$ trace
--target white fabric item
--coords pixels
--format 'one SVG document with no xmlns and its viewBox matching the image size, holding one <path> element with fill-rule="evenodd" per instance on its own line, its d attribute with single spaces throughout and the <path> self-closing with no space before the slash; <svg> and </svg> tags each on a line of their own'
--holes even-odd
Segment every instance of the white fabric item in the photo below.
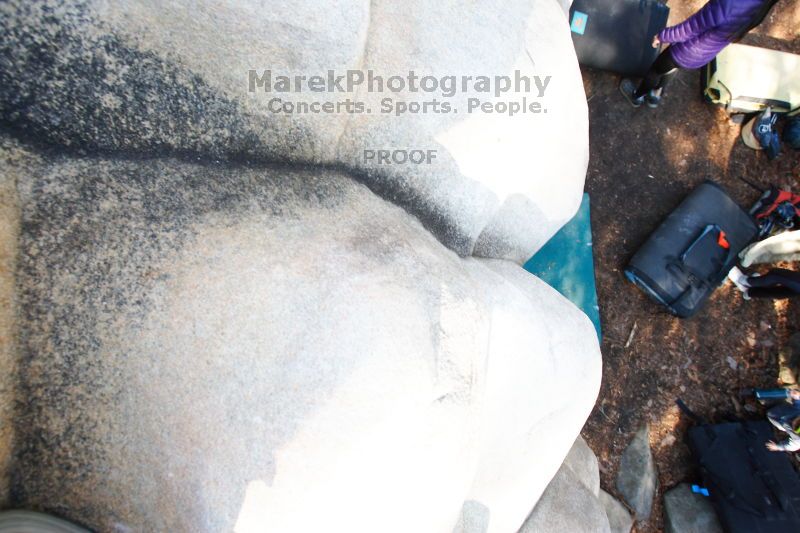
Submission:
<svg viewBox="0 0 800 533">
<path fill-rule="evenodd" d="M 741 271 L 738 267 L 734 266 L 729 272 L 727 276 L 733 283 L 741 292 L 746 292 L 749 286 L 747 282 L 747 274 Z"/>
<path fill-rule="evenodd" d="M 782 261 L 786 261 L 791 262 L 800 260 L 800 230 L 782 232 L 752 244 L 743 250 L 740 254 L 741 262 L 742 266 L 747 267 L 754 264 L 771 263 Z"/>
</svg>

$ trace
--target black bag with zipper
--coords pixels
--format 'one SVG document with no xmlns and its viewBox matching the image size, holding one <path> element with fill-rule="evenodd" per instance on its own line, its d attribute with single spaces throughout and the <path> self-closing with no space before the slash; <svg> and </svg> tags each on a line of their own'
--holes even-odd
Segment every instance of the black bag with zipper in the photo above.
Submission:
<svg viewBox="0 0 800 533">
<path fill-rule="evenodd" d="M 667 308 L 671 313 L 684 318 L 692 316 L 699 309 L 736 263 L 739 253 L 758 235 L 758 226 L 752 217 L 730 198 L 720 186 L 710 181 L 706 181 L 696 188 L 668 217 L 650 236 L 634 255 L 625 271 L 627 278 L 639 287 L 653 299 Z"/>
<path fill-rule="evenodd" d="M 669 16 L 669 7 L 658 0 L 574 0 L 570 9 L 570 23 L 573 41 L 578 60 L 581 65 L 626 75 L 640 77 L 644 75 L 657 57 L 659 50 L 652 47 L 653 37 L 665 27 Z"/>
<path fill-rule="evenodd" d="M 772 426 L 768 422 L 758 421 L 695 426 L 688 431 L 688 443 L 723 529 L 728 533 L 783 533 L 800 531 L 800 479 L 785 452 L 769 452 L 765 447 L 766 441 L 774 439 Z"/>
</svg>

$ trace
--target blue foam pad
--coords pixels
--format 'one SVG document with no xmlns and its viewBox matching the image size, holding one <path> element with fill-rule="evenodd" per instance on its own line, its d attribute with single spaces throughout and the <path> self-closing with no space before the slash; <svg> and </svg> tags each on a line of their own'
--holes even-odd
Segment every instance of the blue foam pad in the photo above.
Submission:
<svg viewBox="0 0 800 533">
<path fill-rule="evenodd" d="M 581 205 L 575 217 L 571 220 L 531 258 L 524 264 L 524 268 L 550 285 L 581 309 L 592 320 L 598 335 L 598 339 L 602 339 L 599 310 L 594 273 L 589 195 L 584 193 Z"/>
</svg>

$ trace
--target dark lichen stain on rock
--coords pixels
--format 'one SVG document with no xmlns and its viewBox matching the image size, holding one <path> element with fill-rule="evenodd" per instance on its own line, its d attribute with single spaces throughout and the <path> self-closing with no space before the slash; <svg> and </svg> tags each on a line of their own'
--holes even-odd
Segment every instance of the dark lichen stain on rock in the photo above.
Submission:
<svg viewBox="0 0 800 533">
<path fill-rule="evenodd" d="M 14 127 L 20 135 L 88 151 L 145 151 L 151 154 L 201 154 L 205 157 L 222 159 L 273 156 L 251 125 L 260 121 L 248 120 L 240 106 L 211 89 L 199 76 L 152 53 L 131 48 L 115 35 L 99 29 L 84 5 L 78 4 L 57 9 L 46 3 L 22 3 L 15 7 L 15 16 L 0 17 L 0 32 L 4 37 L 0 46 L 0 119 Z M 286 131 L 288 137 L 302 133 Z"/>
<path fill-rule="evenodd" d="M 161 264 L 164 257 L 194 239 L 193 225 L 221 213 L 220 222 L 259 213 L 291 220 L 298 208 L 334 209 L 353 186 L 316 171 L 230 165 L 189 164 L 171 160 L 129 160 L 42 154 L 39 166 L 26 166 L 34 172 L 20 188 L 22 215 L 17 278 L 20 319 L 19 404 L 15 420 L 17 446 L 12 491 L 12 505 L 41 509 L 78 521 L 107 524 L 112 511 L 123 512 L 135 503 L 125 501 L 125 495 L 108 492 L 106 471 L 115 458 L 106 454 L 131 431 L 110 415 L 124 389 L 121 361 L 130 356 L 123 346 L 108 346 L 108 336 L 115 328 L 136 331 L 153 307 L 154 286 L 172 274 Z M 85 508 L 85 490 L 95 490 L 94 508 Z M 170 357 L 167 352 L 153 357 Z"/>
</svg>

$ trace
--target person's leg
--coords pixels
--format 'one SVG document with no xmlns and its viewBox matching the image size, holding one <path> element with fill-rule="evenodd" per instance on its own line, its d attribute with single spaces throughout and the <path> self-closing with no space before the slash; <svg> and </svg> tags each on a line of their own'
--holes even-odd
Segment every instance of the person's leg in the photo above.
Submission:
<svg viewBox="0 0 800 533">
<path fill-rule="evenodd" d="M 786 431 L 783 425 L 780 421 L 780 420 L 768 414 L 767 417 L 768 421 L 776 428 L 781 431 Z"/>
<path fill-rule="evenodd" d="M 778 429 L 785 432 L 792 432 L 791 424 L 792 420 L 796 417 L 797 413 L 786 404 L 780 404 L 768 410 L 767 415 L 768 420 Z"/>
<path fill-rule="evenodd" d="M 759 298 L 780 299 L 784 299 L 797 296 L 796 292 L 784 287 L 774 287 L 754 288 L 750 287 L 745 293 L 748 298 Z"/>
<path fill-rule="evenodd" d="M 771 298 L 786 298 L 800 295 L 800 272 L 793 271 L 785 269 L 777 268 L 771 270 L 762 276 L 748 276 L 747 283 L 750 287 L 747 292 L 748 296 L 754 297 Z"/>
<path fill-rule="evenodd" d="M 634 92 L 633 97 L 638 99 L 642 97 L 653 90 L 662 89 L 678 69 L 678 65 L 674 61 L 669 48 L 668 48 L 660 54 L 651 67 Z"/>
<path fill-rule="evenodd" d="M 800 272 L 781 268 L 775 268 L 768 271 L 765 275 L 754 277 L 759 280 L 755 286 L 766 286 L 778 284 L 793 290 L 798 293 L 800 293 Z"/>
</svg>

